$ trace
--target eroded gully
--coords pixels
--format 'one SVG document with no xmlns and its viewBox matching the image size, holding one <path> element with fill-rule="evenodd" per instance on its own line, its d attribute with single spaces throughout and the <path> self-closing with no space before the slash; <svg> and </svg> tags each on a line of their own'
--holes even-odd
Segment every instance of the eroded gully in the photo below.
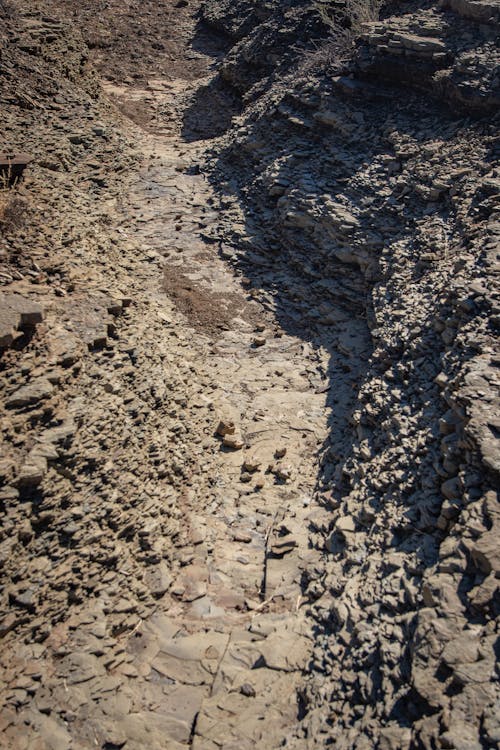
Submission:
<svg viewBox="0 0 500 750">
<path fill-rule="evenodd" d="M 313 649 L 312 623 L 308 620 L 301 585 L 305 569 L 313 567 L 316 553 L 308 545 L 308 519 L 315 511 L 314 497 L 320 448 L 325 438 L 328 414 L 323 383 L 327 366 L 326 352 L 283 332 L 255 293 L 244 289 L 245 279 L 222 258 L 217 237 L 217 199 L 199 167 L 210 141 L 185 141 L 181 134 L 181 122 L 158 116 L 154 127 L 134 134 L 146 159 L 124 204 L 121 230 L 124 240 L 142 247 L 149 262 L 134 283 L 134 295 L 141 294 L 142 306 L 134 340 L 149 349 L 147 357 L 151 370 L 166 378 L 180 418 L 172 440 L 178 444 L 182 492 L 172 501 L 168 477 L 160 481 L 177 510 L 180 524 L 172 579 L 159 584 L 160 596 L 155 614 L 139 624 L 128 642 L 130 682 L 135 698 L 132 711 L 120 722 L 116 743 L 127 737 L 127 747 L 141 747 L 146 731 L 149 747 L 231 748 L 273 748 L 294 732 L 300 713 L 300 686 Z M 155 80 L 147 91 L 105 86 L 110 95 L 177 115 L 178 101 L 187 102 L 203 81 L 177 80 Z M 160 445 L 167 439 L 158 426 L 151 439 Z M 174 362 L 178 372 L 175 384 L 165 361 Z"/>
</svg>

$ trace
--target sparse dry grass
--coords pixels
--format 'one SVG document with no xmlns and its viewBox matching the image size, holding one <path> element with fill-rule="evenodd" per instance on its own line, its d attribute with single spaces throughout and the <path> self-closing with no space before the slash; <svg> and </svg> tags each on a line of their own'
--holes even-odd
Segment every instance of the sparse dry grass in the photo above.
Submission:
<svg viewBox="0 0 500 750">
<path fill-rule="evenodd" d="M 339 23 L 339 5 L 328 0 L 317 0 L 313 5 L 323 21 L 331 30 L 330 36 L 314 50 L 309 52 L 304 56 L 302 64 L 302 72 L 311 72 L 315 70 L 327 70 L 333 72 L 340 72 L 352 58 L 355 39 L 362 29 L 364 24 L 378 19 L 384 0 L 346 0 L 342 12 L 344 16 L 343 23 Z"/>
<path fill-rule="evenodd" d="M 6 177 L 0 178 L 0 233 L 4 234 L 10 231 L 20 229 L 25 223 L 28 210 L 28 201 L 17 193 L 13 187 L 9 187 L 7 179 Z"/>
<path fill-rule="evenodd" d="M 354 34 L 358 32 L 364 23 L 374 21 L 378 19 L 383 2 L 383 0 L 345 0 L 343 12 L 350 23 L 350 29 Z M 324 22 L 335 31 L 337 25 L 335 14 L 339 12 L 339 3 L 334 3 L 330 0 L 316 0 L 315 7 L 318 13 Z"/>
<path fill-rule="evenodd" d="M 352 57 L 353 46 L 354 42 L 350 30 L 340 28 L 335 30 L 327 40 L 317 46 L 315 49 L 307 51 L 304 55 L 301 62 L 300 72 L 305 74 L 317 71 L 328 71 L 332 73 L 340 72 L 346 65 Z"/>
</svg>

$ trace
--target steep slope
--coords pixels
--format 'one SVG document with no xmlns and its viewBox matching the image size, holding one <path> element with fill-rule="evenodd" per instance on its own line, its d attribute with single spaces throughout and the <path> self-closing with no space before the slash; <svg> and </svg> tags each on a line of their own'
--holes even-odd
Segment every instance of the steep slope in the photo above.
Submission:
<svg viewBox="0 0 500 750">
<path fill-rule="evenodd" d="M 248 93 L 246 112 L 213 152 L 213 182 L 227 197 L 226 235 L 240 248 L 233 260 L 264 294 L 285 330 L 293 330 L 329 351 L 331 426 L 324 448 L 320 487 L 327 514 L 312 522 L 311 542 L 324 550 L 321 574 L 312 577 L 307 590 L 319 632 L 305 697 L 304 746 L 491 748 L 498 740 L 494 681 L 498 597 L 498 558 L 494 542 L 498 529 L 498 357 L 495 345 L 498 328 L 498 121 L 490 117 L 498 109 L 498 3 L 391 3 L 389 15 L 364 27 L 348 63 L 328 51 L 338 49 L 335 31 L 273 80 L 268 73 L 272 33 L 279 44 L 288 11 L 272 12 L 260 23 L 238 31 L 239 40 L 223 62 L 221 75 Z M 208 2 L 204 17 L 234 34 L 234 17 L 245 18 L 246 4 L 236 5 L 227 19 L 224 3 Z M 309 3 L 294 3 L 295 11 L 311 12 Z M 295 42 L 307 46 L 308 32 Z"/>
</svg>

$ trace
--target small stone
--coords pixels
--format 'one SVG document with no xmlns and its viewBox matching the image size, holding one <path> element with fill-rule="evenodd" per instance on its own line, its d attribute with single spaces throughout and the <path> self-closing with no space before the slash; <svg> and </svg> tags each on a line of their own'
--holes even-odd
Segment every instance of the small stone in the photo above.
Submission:
<svg viewBox="0 0 500 750">
<path fill-rule="evenodd" d="M 62 533 L 66 535 L 67 536 L 71 536 L 75 535 L 78 531 L 79 530 L 79 526 L 74 522 L 70 522 L 70 523 L 65 525 L 62 530 Z"/>
<path fill-rule="evenodd" d="M 254 337 L 253 341 L 252 342 L 255 347 L 260 347 L 266 344 L 266 338 L 264 337 Z"/>
<path fill-rule="evenodd" d="M 17 605 L 29 610 L 34 611 L 36 602 L 35 595 L 35 591 L 32 589 L 26 589 L 24 592 L 14 595 L 14 601 Z"/>
<path fill-rule="evenodd" d="M 66 672 L 66 678 L 68 685 L 76 685 L 93 679 L 97 677 L 104 676 L 105 672 L 104 665 L 99 661 L 97 657 L 91 654 L 80 652 L 75 652 L 68 655 L 64 660 L 60 670 Z"/>
<path fill-rule="evenodd" d="M 243 469 L 248 472 L 254 473 L 255 472 L 260 468 L 261 464 L 261 462 L 256 459 L 248 458 L 247 457 L 244 461 L 243 465 Z"/>
<path fill-rule="evenodd" d="M 201 520 L 195 518 L 191 521 L 190 534 L 189 534 L 191 543 L 195 546 L 201 544 L 205 541 L 207 533 L 206 527 Z"/>
<path fill-rule="evenodd" d="M 244 443 L 240 435 L 236 434 L 226 434 L 223 439 L 223 445 L 234 450 L 238 450 L 243 449 Z"/>
<path fill-rule="evenodd" d="M 245 696 L 248 697 L 255 697 L 256 693 L 254 687 L 249 683 L 245 683 L 241 685 L 240 689 L 240 693 Z"/>
<path fill-rule="evenodd" d="M 238 542 L 245 543 L 249 543 L 253 540 L 251 534 L 243 531 L 236 531 L 234 532 L 233 533 L 233 540 Z"/>
<path fill-rule="evenodd" d="M 17 480 L 18 487 L 30 487 L 38 486 L 42 481 L 48 469 L 47 459 L 43 456 L 30 454 L 22 467 Z"/>
<path fill-rule="evenodd" d="M 13 613 L 8 613 L 0 622 L 0 637 L 2 637 L 14 629 L 19 621 L 18 617 Z"/>
<path fill-rule="evenodd" d="M 164 595 L 169 588 L 172 582 L 172 577 L 166 563 L 163 561 L 158 564 L 148 569 L 145 575 L 145 582 L 154 598 L 159 598 Z"/>
<path fill-rule="evenodd" d="M 25 544 L 29 543 L 33 538 L 35 536 L 32 528 L 31 523 L 28 518 L 21 526 L 18 531 L 18 537 L 19 541 Z"/>
<path fill-rule="evenodd" d="M 219 435 L 223 437 L 234 434 L 236 429 L 234 421 L 227 419 L 221 419 L 217 427 L 216 432 Z"/>
<path fill-rule="evenodd" d="M 347 533 L 351 533 L 355 532 L 355 524 L 354 519 L 350 516 L 344 516 L 337 521 L 335 525 L 335 530 L 343 534 Z"/>
<path fill-rule="evenodd" d="M 462 494 L 461 487 L 461 483 L 459 477 L 454 477 L 442 483 L 441 487 L 441 491 L 446 498 L 450 500 L 453 499 L 460 498 Z"/>
<path fill-rule="evenodd" d="M 290 534 L 283 537 L 277 539 L 271 546 L 271 550 L 272 554 L 278 557 L 282 557 L 290 552 L 297 546 L 297 542 L 293 535 Z"/>
</svg>

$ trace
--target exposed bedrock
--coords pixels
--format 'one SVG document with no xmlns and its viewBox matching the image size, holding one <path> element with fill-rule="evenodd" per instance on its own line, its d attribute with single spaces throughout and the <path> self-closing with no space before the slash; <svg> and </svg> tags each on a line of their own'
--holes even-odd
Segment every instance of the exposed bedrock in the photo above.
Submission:
<svg viewBox="0 0 500 750">
<path fill-rule="evenodd" d="M 222 66 L 221 75 L 247 94 L 247 109 L 212 151 L 212 182 L 219 188 L 226 211 L 221 252 L 228 238 L 240 249 L 231 259 L 257 288 L 266 287 L 269 307 L 275 310 L 282 326 L 330 350 L 329 403 L 333 411 L 318 484 L 326 512 L 311 522 L 311 543 L 324 551 L 321 565 L 311 574 L 307 589 L 318 635 L 305 692 L 304 738 L 296 747 L 381 748 L 435 747 L 468 749 L 493 747 L 499 739 L 494 678 L 499 562 L 493 539 L 498 533 L 499 428 L 497 331 L 498 325 L 499 172 L 495 158 L 497 123 L 486 116 L 498 107 L 498 4 L 477 2 L 391 4 L 389 16 L 364 26 L 350 62 L 325 70 L 310 51 L 268 74 L 270 44 L 258 46 L 274 34 L 278 48 L 288 17 L 312 12 L 309 3 L 295 3 L 278 12 L 268 3 L 260 17 L 243 3 L 232 3 L 230 16 L 221 2 L 207 2 L 204 17 L 238 39 Z M 306 26 L 296 40 L 297 48 L 310 42 Z M 259 48 L 267 64 L 255 63 Z M 234 19 L 252 18 L 239 28 Z"/>
<path fill-rule="evenodd" d="M 357 0 L 106 0 L 33 0 L 28 9 L 16 0 L 0 0 L 1 145 L 6 181 L 0 185 L 0 480 L 0 745 L 8 750 L 255 750 L 335 748 L 349 750 L 493 750 L 500 742 L 497 660 L 499 551 L 499 328 L 498 1 L 388 2 Z M 6 169 L 18 156 L 26 167 L 18 183 Z"/>
</svg>

